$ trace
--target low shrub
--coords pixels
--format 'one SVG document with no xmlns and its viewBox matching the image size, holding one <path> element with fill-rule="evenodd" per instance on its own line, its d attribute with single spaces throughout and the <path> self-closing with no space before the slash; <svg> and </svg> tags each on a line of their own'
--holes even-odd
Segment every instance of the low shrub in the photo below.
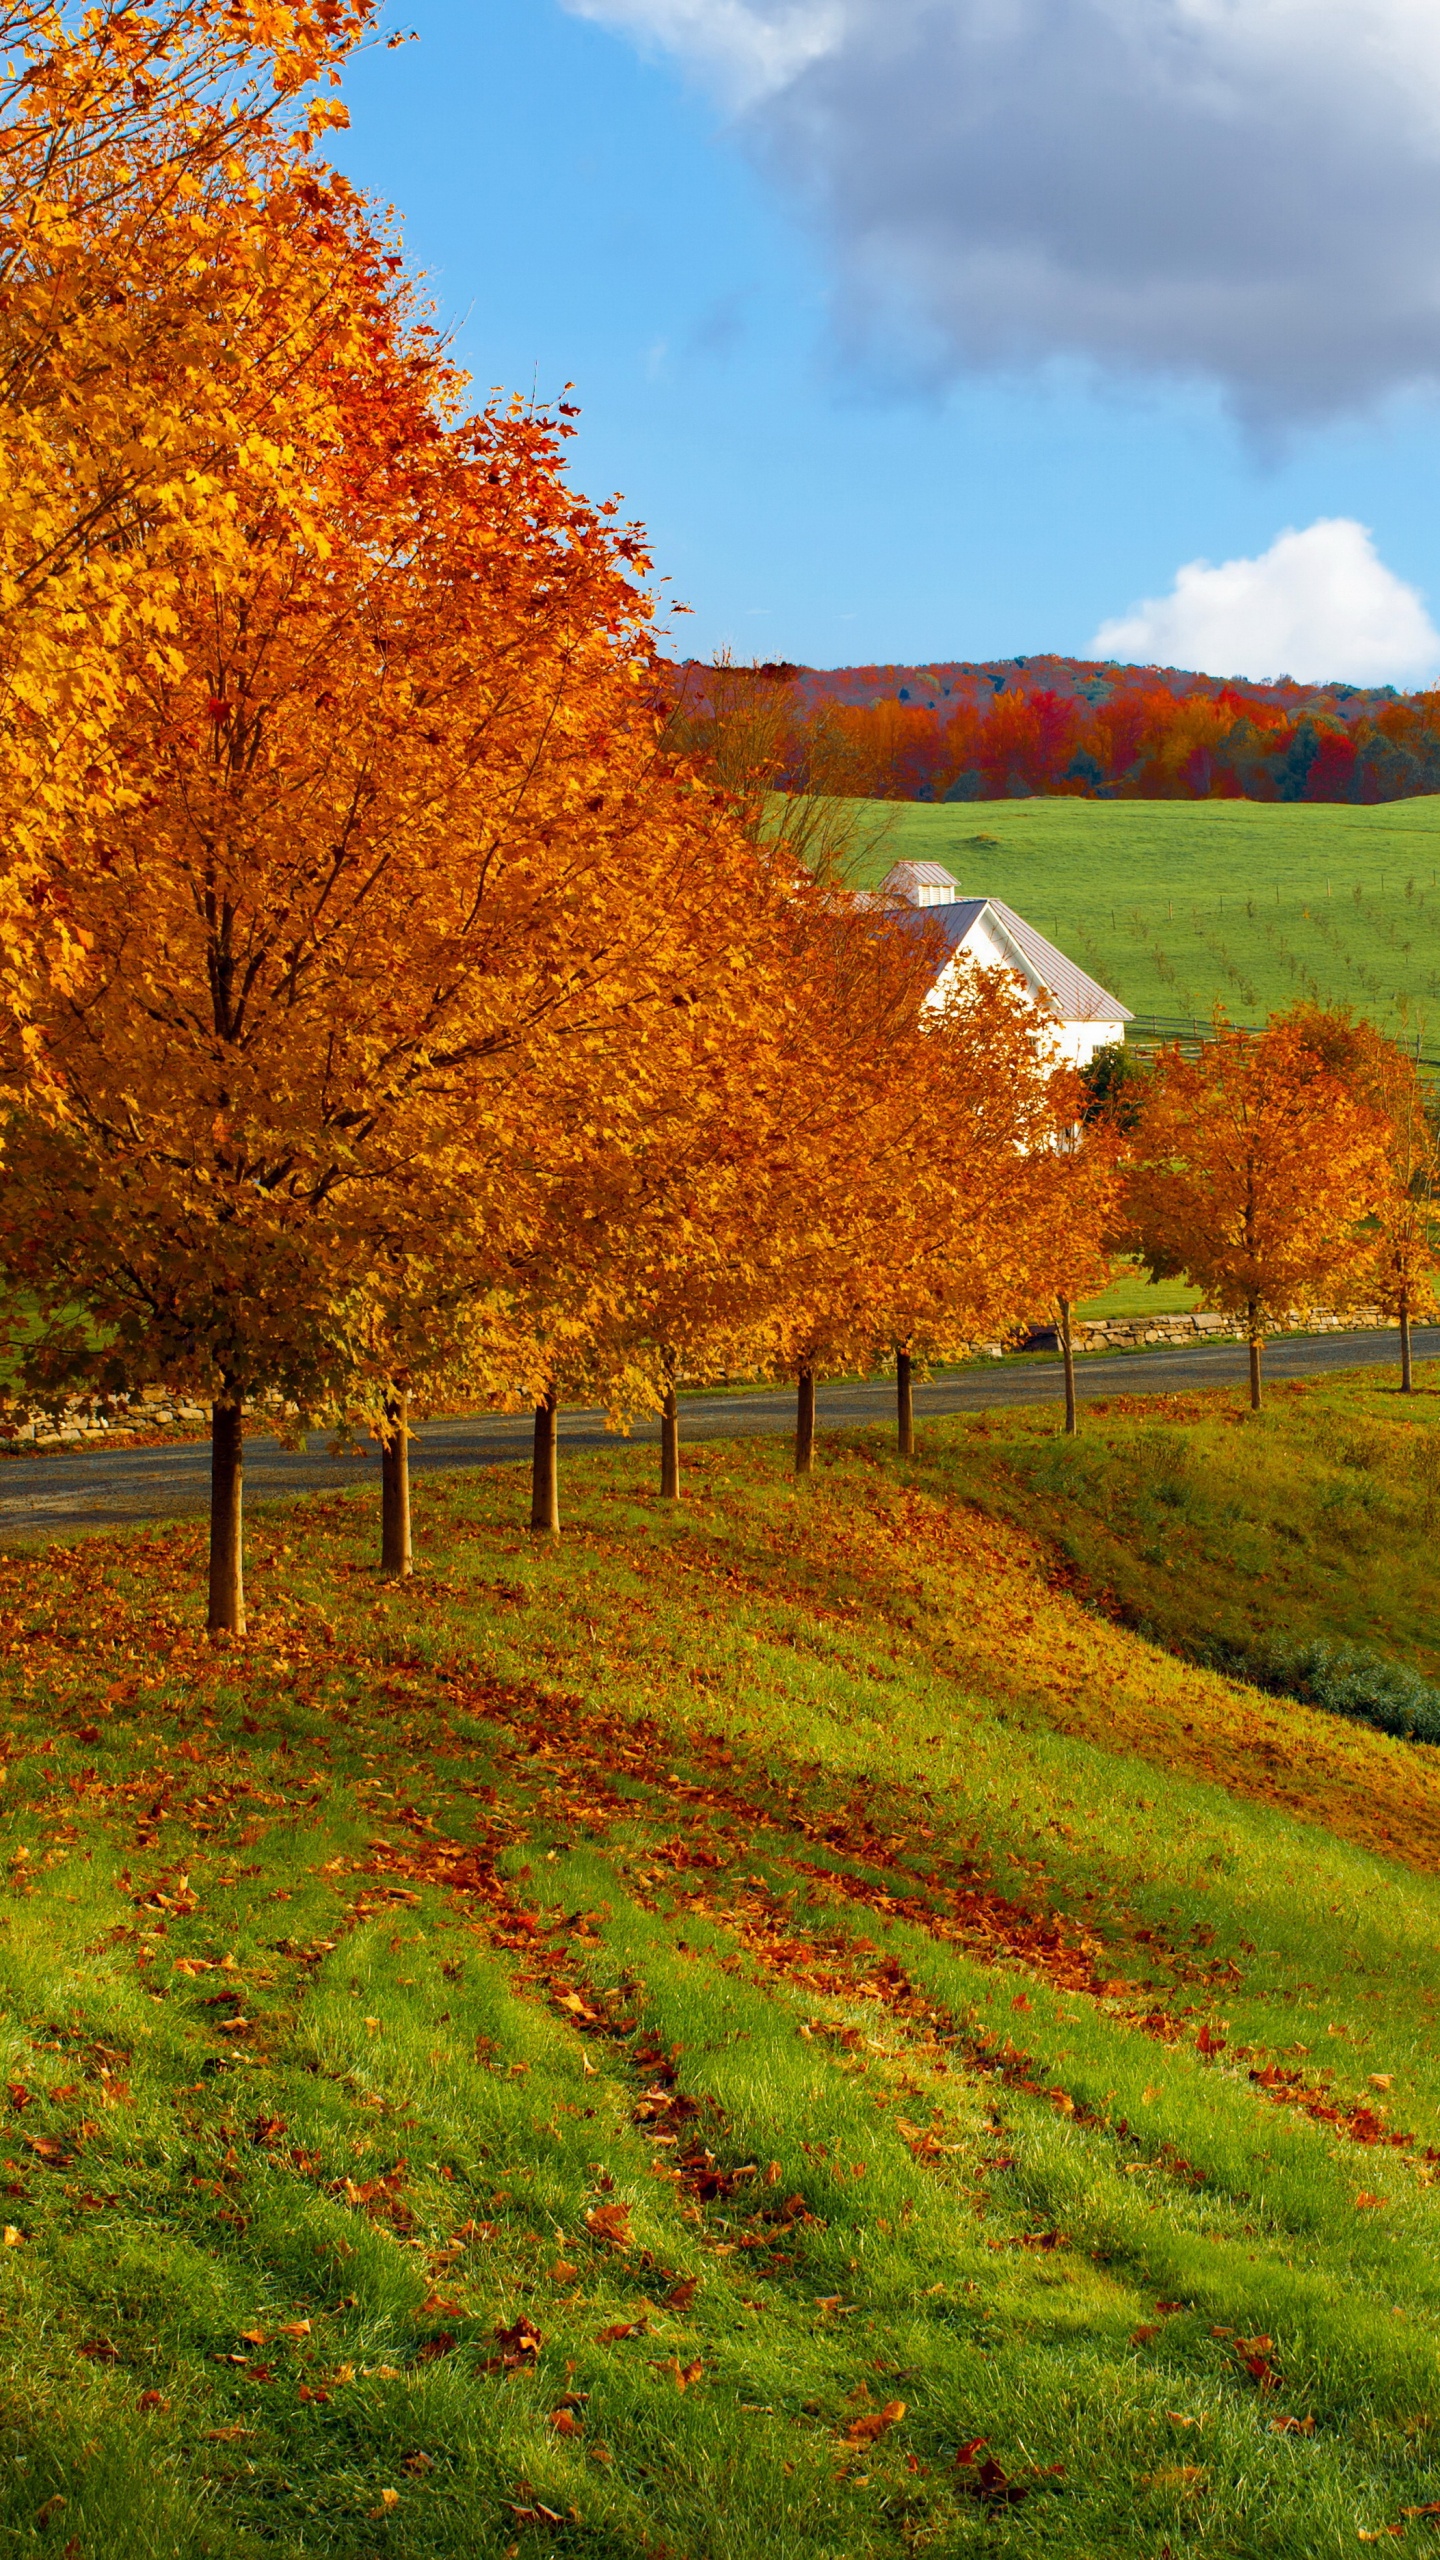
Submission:
<svg viewBox="0 0 1440 2560">
<path fill-rule="evenodd" d="M 1440 1745 L 1440 1688 L 1407 1666 L 1360 1645 L 1316 1639 L 1298 1644 L 1269 1643 L 1244 1648 L 1220 1642 L 1188 1649 L 1211 1667 L 1274 1693 L 1295 1697 L 1326 1710 L 1360 1720 L 1397 1737 Z"/>
</svg>

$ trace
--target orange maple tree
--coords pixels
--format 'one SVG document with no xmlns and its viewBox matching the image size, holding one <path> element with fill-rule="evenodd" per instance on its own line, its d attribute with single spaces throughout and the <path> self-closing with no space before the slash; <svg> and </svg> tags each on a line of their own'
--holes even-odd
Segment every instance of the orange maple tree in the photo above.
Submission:
<svg viewBox="0 0 1440 2560">
<path fill-rule="evenodd" d="M 679 1384 L 757 1365 L 765 1349 L 760 1268 L 768 1240 L 777 1152 L 776 1049 L 786 1015 L 790 874 L 754 848 L 721 796 L 692 795 L 687 832 L 698 863 L 687 903 L 687 947 L 677 949 L 678 977 L 668 1002 L 650 1009 L 640 1038 L 601 1092 L 558 1062 L 544 1125 L 531 1130 L 525 1176 L 540 1209 L 511 1256 L 504 1291 L 523 1345 L 511 1383 L 538 1379 L 531 1527 L 550 1535 L 560 1527 L 555 1447 L 559 1406 L 578 1397 L 603 1404 L 621 1426 L 646 1409 L 661 1413 L 661 1495 L 679 1496 Z"/>
<path fill-rule="evenodd" d="M 797 1378 L 797 1471 L 812 1467 L 816 1378 L 825 1371 L 895 1362 L 901 1450 L 913 1449 L 913 1367 L 1015 1326 L 1043 1298 L 1062 1246 L 1054 1221 L 1055 1146 L 1079 1109 L 1071 1078 L 1056 1078 L 1044 1028 L 1022 987 L 1006 973 L 967 966 L 953 976 L 947 1002 L 932 999 L 942 946 L 924 918 L 822 890 L 796 902 L 791 937 L 792 1009 L 779 1051 L 766 1235 L 755 1256 L 758 1301 L 774 1364 Z"/>
<path fill-rule="evenodd" d="M 911 1378 L 915 1364 L 957 1356 L 978 1340 L 1003 1339 L 1059 1302 L 1063 1312 L 1074 1297 L 1102 1284 L 1108 1267 L 1102 1239 L 1115 1202 L 1114 1149 L 1105 1133 L 1083 1131 L 1080 1080 L 1057 1059 L 1054 1040 L 1021 982 L 1007 971 L 970 966 L 955 976 L 943 1007 L 924 1016 L 925 1123 L 912 1142 L 913 1180 L 897 1203 L 888 1238 L 890 1330 L 896 1349 L 900 1450 L 914 1454 Z M 1067 1356 L 1067 1379 L 1073 1409 L 1073 1376 Z"/>
<path fill-rule="evenodd" d="M 1133 1136 L 1125 1204 L 1126 1238 L 1156 1278 L 1184 1275 L 1220 1311 L 1243 1315 L 1248 1339 L 1251 1407 L 1260 1409 L 1265 1334 L 1320 1293 L 1340 1304 L 1364 1287 L 1370 1256 L 1365 1229 L 1389 1186 L 1383 1121 L 1371 1103 L 1320 1054 L 1307 1014 L 1277 1015 L 1258 1036 L 1236 1031 L 1222 1021 L 1196 1058 L 1170 1048 L 1158 1059 Z"/>
<path fill-rule="evenodd" d="M 1298 1018 L 1318 1056 L 1376 1113 L 1381 1128 L 1389 1178 L 1371 1213 L 1369 1278 L 1377 1306 L 1396 1321 L 1400 1337 L 1402 1392 L 1413 1393 L 1412 1320 L 1436 1307 L 1435 1260 L 1440 1238 L 1440 1124 L 1414 1060 L 1399 1043 L 1345 1009 L 1301 1008 Z"/>
</svg>

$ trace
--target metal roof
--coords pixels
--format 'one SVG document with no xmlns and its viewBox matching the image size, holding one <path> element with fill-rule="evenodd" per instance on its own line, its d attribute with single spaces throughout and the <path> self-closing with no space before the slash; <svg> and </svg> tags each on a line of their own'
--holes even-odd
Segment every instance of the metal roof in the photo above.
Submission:
<svg viewBox="0 0 1440 2560">
<path fill-rule="evenodd" d="M 1026 972 L 1032 974 L 1050 997 L 1060 1018 L 1067 1021 L 1129 1021 L 1135 1018 L 1129 1009 L 1002 901 L 981 896 L 913 910 L 917 927 L 939 927 L 945 938 L 948 957 L 963 947 L 986 910 L 999 928 L 999 938 L 1012 943 Z"/>
<path fill-rule="evenodd" d="M 902 860 L 894 865 L 881 886 L 882 894 L 891 891 L 903 894 L 907 884 L 928 887 L 943 887 L 958 892 L 958 883 L 952 873 L 943 865 L 930 861 Z"/>
</svg>

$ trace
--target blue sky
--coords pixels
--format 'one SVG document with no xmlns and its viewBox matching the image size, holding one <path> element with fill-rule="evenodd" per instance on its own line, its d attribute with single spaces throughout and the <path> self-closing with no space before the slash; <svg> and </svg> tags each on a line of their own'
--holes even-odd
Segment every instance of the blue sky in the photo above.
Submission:
<svg viewBox="0 0 1440 2560">
<path fill-rule="evenodd" d="M 795 658 L 816 665 L 1084 650 L 1100 625 L 1169 590 L 1182 563 L 1262 555 L 1285 529 L 1351 517 L 1373 530 L 1378 558 L 1440 611 L 1436 401 L 1405 382 L 1407 324 L 1422 378 L 1431 354 L 1402 307 L 1381 353 L 1339 351 L 1371 401 L 1369 415 L 1344 416 L 1307 346 L 1266 321 L 1263 358 L 1252 339 L 1178 350 L 1123 334 L 1124 281 L 1107 280 L 1107 313 L 1122 308 L 1120 337 L 1071 332 L 1039 304 L 1010 342 L 972 299 L 957 312 L 932 280 L 917 291 L 914 240 L 931 211 L 897 204 L 908 178 L 884 175 L 884 135 L 836 120 L 861 111 L 831 88 L 823 145 L 746 96 L 733 71 L 674 35 L 665 11 L 703 20 L 706 0 L 585 0 L 609 26 L 545 0 L 422 0 L 399 18 L 420 40 L 361 59 L 346 78 L 352 125 L 335 154 L 362 185 L 393 204 L 476 382 L 553 394 L 573 380 L 583 414 L 571 472 L 594 497 L 618 493 L 649 530 L 665 595 L 692 608 L 676 630 L 683 653 Z M 1168 654 L 1193 628 L 1160 619 L 1133 625 L 1131 655 Z M 857 249 L 848 183 L 862 155 L 878 205 Z M 1331 674 L 1366 676 L 1340 600 Z M 1287 275 L 1277 308 L 1302 307 L 1307 278 Z M 942 232 L 934 272 L 948 277 L 958 253 Z M 898 239 L 894 278 L 873 247 Z"/>
</svg>

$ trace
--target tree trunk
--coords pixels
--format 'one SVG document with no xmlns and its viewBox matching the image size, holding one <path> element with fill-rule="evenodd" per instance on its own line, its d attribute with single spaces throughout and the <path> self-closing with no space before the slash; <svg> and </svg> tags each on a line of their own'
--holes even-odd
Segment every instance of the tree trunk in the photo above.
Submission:
<svg viewBox="0 0 1440 2560">
<path fill-rule="evenodd" d="M 1413 1393 L 1413 1379 L 1410 1322 L 1408 1299 L 1402 1299 L 1399 1314 L 1401 1365 L 1401 1392 L 1407 1395 Z"/>
<path fill-rule="evenodd" d="M 898 1444 L 900 1456 L 909 1459 L 915 1458 L 915 1448 L 912 1358 L 908 1352 L 896 1350 Z"/>
<path fill-rule="evenodd" d="M 680 1441 L 678 1400 L 675 1385 L 673 1379 L 667 1381 L 661 1417 L 661 1499 L 678 1500 L 680 1493 Z"/>
<path fill-rule="evenodd" d="M 1249 1363 L 1250 1409 L 1256 1413 L 1262 1408 L 1262 1339 L 1259 1328 L 1257 1303 L 1251 1300 L 1247 1308 Z"/>
<path fill-rule="evenodd" d="M 534 1534 L 558 1536 L 560 1528 L 558 1493 L 557 1444 L 558 1391 L 552 1384 L 544 1400 L 535 1407 L 531 1528 Z"/>
<path fill-rule="evenodd" d="M 210 1633 L 246 1634 L 243 1568 L 243 1417 L 240 1398 L 230 1387 L 212 1406 L 210 1536 L 207 1626 Z"/>
<path fill-rule="evenodd" d="M 813 1368 L 805 1367 L 797 1372 L 797 1413 L 794 1470 L 797 1476 L 809 1476 L 813 1470 L 815 1419 L 815 1374 Z"/>
<path fill-rule="evenodd" d="M 385 1435 L 382 1442 L 382 1574 L 405 1578 L 413 1571 L 410 1506 L 408 1394 L 392 1390 L 385 1401 Z"/>
<path fill-rule="evenodd" d="M 1062 1355 L 1064 1378 L 1065 1417 L 1064 1430 L 1066 1436 L 1077 1436 L 1077 1420 L 1071 1308 L 1068 1298 L 1061 1297 L 1058 1301 L 1060 1343 Z"/>
</svg>

